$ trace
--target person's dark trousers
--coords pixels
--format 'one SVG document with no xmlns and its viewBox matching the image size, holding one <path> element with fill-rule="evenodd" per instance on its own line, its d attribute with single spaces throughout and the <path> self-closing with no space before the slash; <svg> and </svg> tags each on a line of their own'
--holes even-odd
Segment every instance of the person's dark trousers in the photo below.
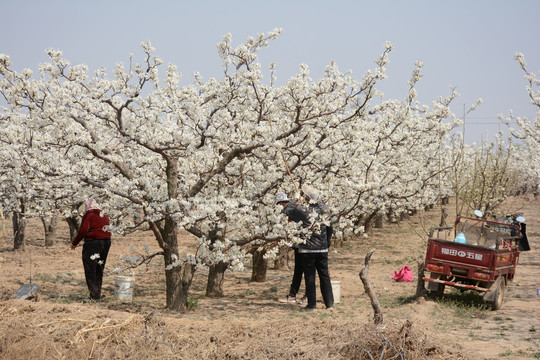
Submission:
<svg viewBox="0 0 540 360">
<path fill-rule="evenodd" d="M 103 272 L 108 254 L 111 244 L 111 239 L 95 239 L 85 241 L 82 252 L 82 258 L 87 286 L 90 292 L 90 298 L 98 301 L 101 297 L 101 292 Z M 99 253 L 99 257 L 94 256 Z"/>
<path fill-rule="evenodd" d="M 328 269 L 328 252 L 322 253 L 302 253 L 302 259 L 306 284 L 306 293 L 308 300 L 307 308 L 316 308 L 316 298 L 315 275 L 317 271 L 319 277 L 320 287 L 324 302 L 327 308 L 334 306 L 334 301 L 330 277 Z"/>
<path fill-rule="evenodd" d="M 302 259 L 299 253 L 298 252 L 298 248 L 293 248 L 294 252 L 294 270 L 293 277 L 289 293 L 289 297 L 296 297 L 297 293 L 298 293 L 301 285 L 302 278 L 303 272 L 304 274 L 302 263 Z"/>
</svg>

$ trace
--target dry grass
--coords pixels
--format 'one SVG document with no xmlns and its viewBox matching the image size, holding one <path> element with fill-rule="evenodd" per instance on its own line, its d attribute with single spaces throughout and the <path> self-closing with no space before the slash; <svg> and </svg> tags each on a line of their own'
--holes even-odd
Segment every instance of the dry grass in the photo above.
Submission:
<svg viewBox="0 0 540 360">
<path fill-rule="evenodd" d="M 259 321 L 201 321 L 172 318 L 153 313 L 145 315 L 105 310 L 96 305 L 89 309 L 80 305 L 62 306 L 44 303 L 34 303 L 11 300 L 3 303 L 1 310 L 0 357 L 4 359 L 227 359 L 418 359 L 426 358 L 455 359 L 465 358 L 458 354 L 452 353 L 431 341 L 409 321 L 401 322 L 391 322 L 379 327 L 354 321 L 335 320 L 331 318 L 301 317 L 294 322 L 277 320 Z"/>
<path fill-rule="evenodd" d="M 184 313 L 165 310 L 163 264 L 156 260 L 147 268 L 137 270 L 134 297 L 132 303 L 121 303 L 113 298 L 114 275 L 110 274 L 104 277 L 105 300 L 101 303 L 80 304 L 87 295 L 79 252 L 64 252 L 68 229 L 60 228 L 58 242 L 51 249 L 43 246 L 42 224 L 32 222 L 27 230 L 27 249 L 24 253 L 11 251 L 9 242 L 0 248 L 0 256 L 3 260 L 0 275 L 0 359 L 289 359 L 491 359 L 503 356 L 513 359 L 530 359 L 540 354 L 540 336 L 531 330 L 540 320 L 540 305 L 536 295 L 538 268 L 539 214 L 540 199 L 516 199 L 510 209 L 523 206 L 527 219 L 532 251 L 521 255 L 515 281 L 509 286 L 502 311 L 478 313 L 477 304 L 465 296 L 445 294 L 446 301 L 413 301 L 417 283 L 397 283 L 391 280 L 392 273 L 405 265 L 415 268 L 416 258 L 425 254 L 424 228 L 438 223 L 441 214 L 436 210 L 421 214 L 399 224 L 386 225 L 368 237 L 349 241 L 328 255 L 332 279 L 341 281 L 341 300 L 333 312 L 323 309 L 323 303 L 316 312 L 303 312 L 298 305 L 277 303 L 277 299 L 287 292 L 292 274 L 290 269 L 269 270 L 265 283 L 250 282 L 250 272 L 226 273 L 223 299 L 205 297 L 206 273 L 197 271 L 192 288 L 193 309 Z M 129 255 L 131 246 L 139 249 L 148 243 L 151 252 L 158 250 L 150 233 L 138 233 L 125 238 L 114 238 L 107 265 L 109 271 L 120 264 L 119 255 Z M 369 276 L 382 308 L 385 322 L 380 326 L 373 325 L 373 311 L 358 275 L 367 252 L 376 249 L 370 262 Z M 27 301 L 10 299 L 19 287 L 31 281 L 41 286 L 39 300 Z M 453 305 L 459 297 L 459 307 Z M 512 330 L 503 332 L 502 326 Z"/>
</svg>

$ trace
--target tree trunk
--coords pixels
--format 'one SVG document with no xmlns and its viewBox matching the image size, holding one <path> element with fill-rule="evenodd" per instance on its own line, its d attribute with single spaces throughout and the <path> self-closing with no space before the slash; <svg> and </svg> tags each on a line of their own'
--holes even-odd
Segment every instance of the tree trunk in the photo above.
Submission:
<svg viewBox="0 0 540 360">
<path fill-rule="evenodd" d="M 229 265 L 229 263 L 221 261 L 217 263 L 210 265 L 207 281 L 206 296 L 211 297 L 223 297 L 224 293 L 223 289 L 224 277 L 225 272 Z M 214 251 L 214 245 L 216 241 L 223 240 L 226 230 L 226 214 L 223 212 L 219 212 L 218 215 L 220 221 L 214 224 L 208 233 L 208 237 L 210 241 L 210 245 L 209 247 L 210 251 Z M 221 222 L 223 226 L 220 229 L 220 222 Z"/>
<path fill-rule="evenodd" d="M 188 304 L 190 292 L 191 287 L 196 268 L 194 264 L 186 264 L 182 266 L 182 274 L 178 298 L 179 298 L 179 303 L 182 306 L 173 309 L 177 310 L 184 310 L 188 308 Z"/>
<path fill-rule="evenodd" d="M 25 251 L 25 229 L 27 224 L 27 220 L 25 216 L 20 212 L 14 211 L 13 214 L 13 222 L 14 244 L 14 250 L 20 250 Z"/>
<path fill-rule="evenodd" d="M 377 228 L 383 228 L 383 216 L 380 214 L 379 214 L 375 216 L 375 222 L 374 227 Z"/>
<path fill-rule="evenodd" d="M 333 240 L 332 245 L 335 249 L 340 248 L 342 248 L 344 243 L 344 238 L 342 237 L 338 237 L 340 238 L 335 237 Z"/>
<path fill-rule="evenodd" d="M 441 218 L 439 226 L 442 227 L 447 226 L 446 217 L 447 219 L 448 213 L 446 208 L 442 208 L 441 211 Z"/>
<path fill-rule="evenodd" d="M 80 227 L 82 218 L 78 214 L 78 210 L 83 204 L 83 202 L 79 202 L 71 205 L 71 216 L 68 216 L 63 219 L 68 223 L 70 235 L 69 242 L 70 243 L 72 243 L 76 236 Z"/>
<path fill-rule="evenodd" d="M 71 243 L 75 238 L 78 232 L 80 226 L 80 222 L 81 220 L 78 216 L 75 216 L 71 217 L 66 217 L 65 220 L 68 223 L 70 235 L 70 238 L 69 242 Z"/>
<path fill-rule="evenodd" d="M 368 274 L 369 262 L 370 259 L 375 250 L 370 250 L 365 257 L 365 267 L 360 271 L 359 275 L 362 281 L 366 293 L 369 297 L 371 301 L 372 306 L 374 310 L 374 323 L 378 325 L 383 322 L 383 316 L 381 308 L 376 295 L 370 282 Z"/>
<path fill-rule="evenodd" d="M 178 236 L 178 228 L 176 223 L 170 215 L 166 215 L 164 219 L 160 224 L 152 222 L 150 226 L 158 242 L 164 253 L 166 285 L 166 305 L 169 310 L 185 310 L 188 305 L 189 292 L 195 271 L 195 265 L 179 261 Z M 169 199 L 178 199 L 178 159 L 170 156 L 163 156 L 167 163 L 166 171 L 168 196 Z"/>
<path fill-rule="evenodd" d="M 363 224 L 364 228 L 364 232 L 367 233 L 372 233 L 373 229 L 373 216 L 370 216 L 365 219 Z"/>
<path fill-rule="evenodd" d="M 260 248 L 254 252 L 253 257 L 253 265 L 252 272 L 251 281 L 258 282 L 266 282 L 267 266 L 267 260 L 263 258 L 266 253 L 266 249 Z"/>
<path fill-rule="evenodd" d="M 288 256 L 291 249 L 289 246 L 283 245 L 285 246 L 281 246 L 278 252 L 276 260 L 274 262 L 274 267 L 273 267 L 275 270 L 286 269 L 288 268 Z"/>
<path fill-rule="evenodd" d="M 224 296 L 223 286 L 224 282 L 224 273 L 228 267 L 228 263 L 222 262 L 218 263 L 210 266 L 208 276 L 206 292 L 206 296 L 214 298 L 220 297 Z"/>
<path fill-rule="evenodd" d="M 0 242 L 0 246 L 1 248 L 5 240 L 6 235 L 6 231 L 5 222 L 4 224 L 5 219 L 4 214 L 1 208 L 0 209 L 0 213 L 2 228 L 2 237 Z"/>
<path fill-rule="evenodd" d="M 178 241 L 178 230 L 175 222 L 170 217 L 166 217 L 164 226 L 160 233 L 162 243 L 158 240 L 164 252 L 166 287 L 166 307 L 171 310 L 184 310 L 187 308 L 189 292 L 195 270 L 195 265 L 184 263 L 179 261 Z"/>
<path fill-rule="evenodd" d="M 388 221 L 390 223 L 394 223 L 392 224 L 398 223 L 398 219 L 394 211 L 389 211 L 387 215 Z"/>
<path fill-rule="evenodd" d="M 45 235 L 45 247 L 49 247 L 54 245 L 54 241 L 56 237 L 57 225 L 57 217 L 53 215 L 49 219 L 45 217 L 41 217 L 42 222 L 44 227 Z"/>
<path fill-rule="evenodd" d="M 424 279 L 423 281 L 424 273 L 424 258 L 420 255 L 417 259 L 417 266 L 418 270 L 417 277 L 417 282 L 416 297 L 422 297 L 426 295 L 427 291 L 425 288 Z"/>
<path fill-rule="evenodd" d="M 372 233 L 373 229 L 373 220 L 378 213 L 380 211 L 377 209 L 367 216 L 363 216 L 362 219 L 365 233 Z"/>
</svg>

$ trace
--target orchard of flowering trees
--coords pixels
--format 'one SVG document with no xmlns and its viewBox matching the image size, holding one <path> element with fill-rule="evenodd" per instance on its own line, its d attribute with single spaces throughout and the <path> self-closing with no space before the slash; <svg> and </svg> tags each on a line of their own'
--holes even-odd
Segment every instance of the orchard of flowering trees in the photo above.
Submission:
<svg viewBox="0 0 540 360">
<path fill-rule="evenodd" d="M 515 117 L 511 111 L 507 119 L 500 115 L 500 119 L 510 125 L 514 120 L 518 129 L 510 127 L 513 136 L 521 140 L 523 144 L 519 152 L 517 162 L 522 164 L 526 164 L 526 169 L 523 174 L 527 181 L 522 186 L 523 190 L 531 189 L 537 193 L 540 193 L 540 186 L 539 188 L 540 178 L 540 79 L 535 73 L 528 71 L 525 56 L 521 53 L 517 53 L 515 58 L 525 74 L 524 78 L 527 84 L 527 91 L 531 105 L 536 109 L 536 115 L 535 119 L 530 119 L 519 117 Z"/>
<path fill-rule="evenodd" d="M 312 79 L 307 65 L 300 65 L 298 73 L 281 86 L 275 85 L 275 69 L 264 70 L 257 57 L 258 51 L 279 35 L 281 29 L 265 34 L 259 34 L 234 48 L 229 34 L 217 46 L 224 70 L 222 78 L 205 80 L 196 74 L 193 83 L 185 84 L 181 74 L 173 64 L 163 65 L 150 43 L 142 43 L 143 55 L 139 64 L 131 56 L 127 65 L 119 63 L 111 74 L 103 67 L 90 76 L 85 65 L 71 65 L 58 50 L 48 49 L 49 62 L 40 65 L 37 74 L 27 68 L 19 73 L 12 69 L 9 56 L 0 54 L 0 91 L 4 104 L 0 113 L 0 203 L 3 209 L 13 211 L 23 219 L 58 212 L 65 217 L 74 217 L 79 204 L 89 195 L 99 199 L 112 221 L 112 231 L 120 235 L 134 231 L 147 224 L 164 254 L 167 306 L 172 309 L 185 309 L 194 272 L 201 266 L 209 266 L 213 284 L 227 268 L 241 270 L 248 255 L 273 257 L 280 247 L 266 247 L 271 243 L 290 244 L 300 239 L 294 223 L 287 224 L 275 205 L 276 193 L 287 192 L 291 198 L 302 184 L 307 183 L 319 189 L 330 212 L 321 220 L 333 225 L 337 237 L 346 237 L 361 232 L 378 216 L 392 218 L 436 204 L 444 197 L 452 196 L 457 188 L 452 175 L 465 149 L 449 150 L 450 130 L 459 123 L 448 107 L 458 94 L 453 91 L 427 105 L 418 103 L 415 85 L 421 78 L 422 63 L 417 62 L 409 82 L 410 88 L 401 100 L 385 100 L 376 87 L 384 78 L 392 46 L 388 42 L 370 70 L 359 79 L 340 71 L 335 63 L 328 64 L 321 79 Z M 200 243 L 195 253 L 179 254 L 179 230 L 188 231 Z"/>
</svg>

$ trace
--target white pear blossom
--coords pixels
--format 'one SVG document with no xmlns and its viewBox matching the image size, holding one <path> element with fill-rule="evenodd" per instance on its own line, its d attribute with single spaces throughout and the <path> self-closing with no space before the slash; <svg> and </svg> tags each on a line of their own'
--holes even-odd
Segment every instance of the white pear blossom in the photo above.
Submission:
<svg viewBox="0 0 540 360">
<path fill-rule="evenodd" d="M 5 145 L 0 152 L 3 165 L 0 175 L 11 180 L 0 182 L 2 203 L 14 208 L 21 197 L 28 203 L 27 214 L 59 208 L 66 213 L 88 196 L 99 198 L 104 210 L 111 219 L 110 232 L 121 234 L 137 231 L 144 222 L 148 225 L 164 253 L 166 276 L 184 276 L 182 270 L 190 266 L 195 269 L 223 262 L 235 270 L 243 270 L 252 248 L 266 247 L 266 258 L 275 256 L 277 249 L 269 245 L 278 242 L 289 245 L 304 241 L 310 230 L 287 221 L 275 206 L 275 195 L 282 191 L 293 197 L 296 191 L 295 185 L 307 183 L 318 189 L 329 213 L 319 221 L 332 224 L 338 237 L 361 233 L 376 216 L 393 217 L 437 203 L 439 199 L 452 193 L 452 186 L 438 180 L 447 174 L 453 162 L 446 146 L 452 128 L 460 124 L 448 107 L 457 96 L 453 88 L 447 97 L 439 97 L 429 105 L 418 103 L 416 83 L 421 80 L 422 63 L 417 61 L 404 99 L 384 99 L 376 86 L 385 78 L 392 45 L 387 42 L 382 53 L 375 61 L 376 67 L 357 79 L 331 62 L 320 79 L 311 79 L 309 66 L 301 63 L 297 74 L 280 86 L 274 83 L 275 67 L 269 76 L 258 61 L 258 52 L 282 32 L 278 29 L 266 34 L 259 34 L 234 47 L 231 34 L 226 34 L 216 48 L 223 63 L 223 77 L 206 79 L 195 73 L 192 84 L 186 84 L 176 66 L 170 65 L 160 74 L 163 63 L 149 42 L 142 43 L 143 63 L 118 64 L 110 75 L 104 67 L 89 76 L 87 66 L 71 66 L 58 50 L 47 50 L 51 62 L 39 66 L 39 76 L 28 71 L 14 72 L 8 55 L 0 55 L 0 92 L 8 103 L 0 110 L 0 137 Z M 181 229 L 196 237 L 196 247 L 181 255 L 177 242 Z M 168 302 L 175 297 L 173 289 L 167 289 Z M 9 171 L 19 176 L 7 176 Z"/>
</svg>

